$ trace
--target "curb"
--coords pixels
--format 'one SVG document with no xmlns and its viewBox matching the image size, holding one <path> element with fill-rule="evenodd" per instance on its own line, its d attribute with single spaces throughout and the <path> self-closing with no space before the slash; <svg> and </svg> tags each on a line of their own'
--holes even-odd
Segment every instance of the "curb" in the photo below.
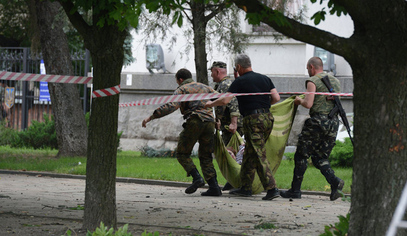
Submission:
<svg viewBox="0 0 407 236">
<path fill-rule="evenodd" d="M 134 178 L 116 177 L 116 182 L 125 183 L 131 183 L 147 185 L 158 185 L 172 187 L 186 187 L 190 186 L 190 183 L 170 181 L 160 180 L 142 179 Z M 7 174 L 37 176 L 44 176 L 56 178 L 60 178 L 77 179 L 86 180 L 86 175 L 79 175 L 63 174 L 47 172 L 28 171 L 0 170 L 0 174 Z M 318 191 L 301 191 L 302 195 L 311 195 L 330 196 L 330 193 Z M 203 188 L 209 188 L 206 183 Z M 345 194 L 345 197 L 350 197 L 350 194 Z M 285 188 L 280 190 L 286 190 Z"/>
</svg>

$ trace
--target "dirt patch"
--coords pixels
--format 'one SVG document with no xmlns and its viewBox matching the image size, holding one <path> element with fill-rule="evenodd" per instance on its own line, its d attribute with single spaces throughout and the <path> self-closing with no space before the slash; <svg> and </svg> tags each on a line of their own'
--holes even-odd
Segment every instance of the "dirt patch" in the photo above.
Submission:
<svg viewBox="0 0 407 236">
<path fill-rule="evenodd" d="M 198 193 L 206 189 L 200 189 L 195 193 L 190 195 L 184 194 L 185 186 L 167 186 L 178 184 L 162 182 L 166 185 L 153 185 L 117 182 L 116 198 L 118 227 L 129 224 L 129 231 L 134 235 L 141 235 L 143 231 L 152 232 L 158 231 L 163 235 L 226 235 L 316 235 L 323 233 L 324 226 L 338 222 L 337 216 L 347 214 L 350 206 L 350 202 L 338 200 L 331 202 L 328 196 L 316 195 L 304 195 L 302 199 L 291 201 L 287 199 L 278 198 L 272 201 L 262 201 L 264 193 L 247 198 L 232 196 L 226 192 L 220 197 L 203 197 Z M 58 178 L 47 177 L 43 174 L 35 176 L 8 174 L 0 174 L 0 235 L 63 235 L 69 228 L 73 235 L 87 235 L 84 231 L 79 229 L 82 227 L 84 197 L 85 183 L 84 179 Z M 274 225 L 274 229 L 264 229 L 260 225 L 264 227 Z"/>
</svg>

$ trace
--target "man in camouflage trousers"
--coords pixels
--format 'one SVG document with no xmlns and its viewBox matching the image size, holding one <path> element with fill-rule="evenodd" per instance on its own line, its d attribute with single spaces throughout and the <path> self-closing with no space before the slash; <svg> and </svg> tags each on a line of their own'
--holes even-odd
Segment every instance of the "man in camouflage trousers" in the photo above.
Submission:
<svg viewBox="0 0 407 236">
<path fill-rule="evenodd" d="M 311 157 L 314 166 L 319 169 L 331 186 L 330 200 L 335 200 L 341 196 L 339 192 L 344 187 L 344 181 L 336 177 L 330 165 L 329 156 L 335 144 L 339 123 L 338 115 L 337 114 L 331 119 L 327 116 L 334 107 L 333 97 L 324 95 L 306 94 L 304 99 L 297 97 L 294 102 L 297 105 L 301 105 L 309 109 L 310 117 L 305 122 L 302 130 L 299 136 L 296 152 L 294 157 L 295 163 L 294 173 L 291 188 L 287 191 L 281 191 L 280 195 L 285 198 L 301 198 L 301 185 L 308 163 L 308 158 Z M 307 64 L 308 73 L 310 77 L 306 82 L 307 92 L 329 92 L 326 86 L 321 79 L 327 75 L 336 92 L 340 93 L 340 83 L 338 79 L 324 72 L 322 60 L 318 57 L 312 57 Z"/>
<path fill-rule="evenodd" d="M 242 118 L 239 111 L 237 99 L 233 98 L 230 103 L 224 106 L 219 106 L 215 107 L 215 112 L 217 123 L 221 122 L 219 128 L 222 132 L 222 138 L 225 145 L 228 144 L 233 134 L 237 131 L 241 135 L 243 135 L 243 129 Z M 211 71 L 211 76 L 214 82 L 218 83 L 213 88 L 219 93 L 226 93 L 233 81 L 231 79 L 227 74 L 227 67 L 226 63 L 219 61 L 215 61 L 209 70 Z M 229 126 L 228 129 L 224 126 Z"/>
<path fill-rule="evenodd" d="M 252 185 L 256 171 L 264 188 L 267 192 L 266 196 L 261 199 L 266 200 L 271 200 L 279 196 L 279 191 L 276 186 L 276 183 L 271 171 L 269 162 L 266 155 L 266 149 L 265 144 L 272 130 L 274 120 L 273 116 L 270 112 L 271 105 L 279 101 L 280 97 L 275 87 L 270 78 L 264 75 L 257 73 L 252 70 L 250 58 L 244 54 L 236 55 L 235 62 L 235 69 L 239 75 L 231 85 L 228 92 L 233 93 L 270 93 L 266 95 L 244 96 L 237 96 L 240 112 L 243 116 L 243 125 L 245 141 L 245 150 L 240 172 L 241 181 L 242 185 L 237 189 L 231 190 L 230 194 L 248 197 L 252 195 Z M 222 106 L 230 102 L 232 97 L 224 97 L 216 100 L 207 102 L 205 107 Z"/>
<path fill-rule="evenodd" d="M 183 130 L 180 134 L 176 152 L 176 156 L 178 161 L 183 167 L 187 173 L 187 176 L 193 176 L 192 184 L 184 192 L 190 194 L 194 193 L 200 187 L 205 185 L 204 180 L 199 173 L 190 156 L 194 146 L 198 140 L 199 144 L 198 155 L 203 175 L 209 186 L 209 190 L 200 194 L 203 196 L 222 196 L 221 188 L 218 185 L 216 171 L 213 164 L 213 159 L 211 153 L 213 153 L 215 121 L 213 115 L 212 109 L 204 107 L 206 101 L 190 101 L 188 102 L 173 102 L 163 105 L 156 109 L 152 115 L 144 119 L 142 123 L 143 128 L 150 121 L 167 115 L 175 111 L 179 108 L 183 116 L 186 121 L 183 125 Z M 175 91 L 174 95 L 197 93 L 211 93 L 215 92 L 211 87 L 194 81 L 191 72 L 186 69 L 180 69 L 176 74 L 176 81 L 179 86 Z"/>
</svg>

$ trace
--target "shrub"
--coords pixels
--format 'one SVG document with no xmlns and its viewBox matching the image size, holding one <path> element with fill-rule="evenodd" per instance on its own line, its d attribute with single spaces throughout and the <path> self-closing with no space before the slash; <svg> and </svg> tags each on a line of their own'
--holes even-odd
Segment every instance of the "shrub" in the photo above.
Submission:
<svg viewBox="0 0 407 236">
<path fill-rule="evenodd" d="M 346 236 L 348 232 L 349 228 L 349 223 L 350 215 L 349 212 L 346 216 L 346 217 L 341 215 L 339 216 L 338 217 L 340 221 L 334 225 L 325 226 L 324 233 L 319 235 L 322 236 L 334 236 L 332 235 L 341 236 Z"/>
<path fill-rule="evenodd" d="M 52 115 L 51 119 L 46 115 L 44 115 L 44 122 L 32 121 L 32 124 L 27 129 L 23 131 L 17 132 L 17 134 L 10 144 L 11 147 L 15 147 L 20 148 L 25 147 L 37 149 L 45 148 L 58 149 L 55 127 L 55 123 Z"/>
<path fill-rule="evenodd" d="M 149 157 L 175 157 L 175 151 L 173 151 L 169 149 L 154 149 L 150 147 L 146 146 L 145 146 L 141 148 L 141 150 L 142 156 Z"/>
<path fill-rule="evenodd" d="M 351 138 L 345 138 L 345 142 L 337 141 L 336 140 L 336 144 L 333 149 L 329 158 L 332 166 L 343 167 L 352 167 L 354 153 L 353 152 L 353 145 L 350 139 Z"/>
<path fill-rule="evenodd" d="M 108 229 L 108 227 L 106 226 L 104 226 L 103 222 L 101 222 L 100 227 L 96 228 L 94 232 L 92 232 L 88 231 L 86 235 L 87 236 L 127 236 L 132 236 L 132 234 L 128 232 L 127 233 L 128 228 L 128 224 L 127 224 L 120 228 L 119 228 L 115 233 L 113 228 Z"/>
<path fill-rule="evenodd" d="M 0 122 L 0 146 L 2 146 L 11 145 L 18 137 L 18 131 L 8 127 L 6 127 L 4 122 Z"/>
</svg>

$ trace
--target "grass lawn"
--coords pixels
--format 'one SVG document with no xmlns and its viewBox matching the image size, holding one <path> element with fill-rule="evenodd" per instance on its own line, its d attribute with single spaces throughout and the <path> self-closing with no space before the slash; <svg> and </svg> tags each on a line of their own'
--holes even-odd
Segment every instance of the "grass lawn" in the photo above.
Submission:
<svg viewBox="0 0 407 236">
<path fill-rule="evenodd" d="M 14 149 L 6 146 L 0 146 L 0 169 L 15 170 L 38 171 L 44 171 L 58 173 L 85 175 L 86 171 L 86 157 L 67 157 L 55 158 L 57 150 Z M 117 156 L 117 177 L 127 177 L 185 182 L 190 182 L 193 178 L 185 176 L 187 175 L 175 158 L 161 158 L 145 157 L 141 156 L 140 152 L 128 151 L 120 151 Z M 330 187 L 320 172 L 310 164 L 305 174 L 302 186 L 302 190 L 323 191 L 330 192 Z M 290 188 L 293 173 L 294 161 L 283 160 L 275 176 L 278 188 L 285 189 Z M 350 193 L 350 189 L 352 178 L 352 168 L 334 168 L 336 175 L 345 181 L 344 193 Z M 220 172 L 216 161 L 214 160 L 215 167 L 218 173 L 218 181 L 221 186 L 227 182 Z M 200 169 L 198 158 L 193 158 L 195 165 Z"/>
</svg>

